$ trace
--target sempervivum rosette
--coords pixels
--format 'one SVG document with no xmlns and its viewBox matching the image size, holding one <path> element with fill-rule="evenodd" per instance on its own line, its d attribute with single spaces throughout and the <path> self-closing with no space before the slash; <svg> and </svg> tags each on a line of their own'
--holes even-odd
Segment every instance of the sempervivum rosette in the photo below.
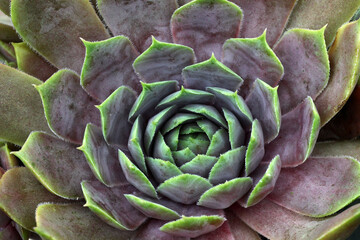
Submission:
<svg viewBox="0 0 360 240">
<path fill-rule="evenodd" d="M 11 18 L 18 33 L 32 48 L 23 43 L 14 44 L 16 64 L 24 73 L 5 65 L 0 65 L 1 92 L 5 100 L 0 107 L 6 114 L 0 124 L 2 139 L 23 146 L 14 153 L 26 167 L 9 169 L 0 180 L 0 207 L 20 226 L 46 239 L 260 239 L 258 233 L 270 239 L 344 239 L 359 225 L 360 205 L 344 208 L 360 196 L 360 157 L 356 142 L 316 144 L 320 128 L 338 112 L 350 95 L 359 76 L 360 21 L 339 25 L 349 20 L 360 3 L 338 1 L 327 8 L 319 8 L 316 3 L 289 1 L 240 1 L 211 0 L 179 1 L 180 9 L 176 1 L 131 1 L 97 0 L 97 14 L 88 0 L 39 1 L 11 0 Z M 332 8 L 342 3 L 345 10 L 340 14 L 333 14 Z M 264 12 L 273 14 L 265 19 L 259 18 Z M 44 125 L 44 113 L 50 129 Z M 309 17 L 304 9 L 312 9 Z M 318 29 L 292 28 L 302 26 Z M 13 90 L 23 98 L 14 97 Z M 46 80 L 44 83 L 30 75 Z M 311 19 L 318 19 L 316 27 Z M 290 29 L 283 33 L 286 24 Z"/>
</svg>

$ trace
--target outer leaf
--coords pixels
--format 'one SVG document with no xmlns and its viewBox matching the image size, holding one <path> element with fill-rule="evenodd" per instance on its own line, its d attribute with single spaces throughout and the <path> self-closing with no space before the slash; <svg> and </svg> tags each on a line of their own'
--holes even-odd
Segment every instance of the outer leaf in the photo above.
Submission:
<svg viewBox="0 0 360 240">
<path fill-rule="evenodd" d="M 207 87 L 220 87 L 234 91 L 238 89 L 243 82 L 242 78 L 215 58 L 212 54 L 211 58 L 205 61 L 186 67 L 182 70 L 182 74 L 184 78 L 184 85 L 189 88 L 194 89 L 206 90 Z"/>
<path fill-rule="evenodd" d="M 84 195 L 87 203 L 83 206 L 90 208 L 89 209 L 93 212 L 100 218 L 108 224 L 112 226 L 121 230 L 133 230 L 137 229 L 140 225 L 146 221 L 147 217 L 140 212 L 131 205 L 126 198 L 124 194 L 134 193 L 138 193 L 137 189 L 129 184 L 124 184 L 119 186 L 113 187 L 107 187 L 101 183 L 97 181 L 83 181 L 81 184 Z"/>
<path fill-rule="evenodd" d="M 310 155 L 315 145 L 320 126 L 320 118 L 313 102 L 309 96 L 293 110 L 282 117 L 280 131 L 278 137 L 273 141 L 265 146 L 265 159 L 270 159 L 276 155 L 279 154 L 284 167 L 294 167 L 299 165 L 305 161 Z M 300 129 L 299 126 L 303 126 Z"/>
<path fill-rule="evenodd" d="M 16 56 L 16 60 L 19 71 L 20 70 L 39 79 L 44 81 L 48 79 L 51 75 L 55 73 L 57 70 L 54 66 L 48 63 L 44 58 L 40 56 L 30 49 L 26 43 L 22 42 L 23 43 L 13 43 L 14 48 Z"/>
<path fill-rule="evenodd" d="M 103 16 L 106 23 L 114 35 L 125 35 L 129 37 L 141 53 L 151 44 L 151 36 L 156 37 L 159 41 L 171 42 L 171 35 L 169 25 L 170 19 L 172 14 L 177 7 L 176 0 L 161 0 L 146 2 L 139 0 L 132 1 L 102 0 L 97 0 L 97 4 L 101 14 Z"/>
<path fill-rule="evenodd" d="M 10 14 L 10 0 L 0 0 L 0 10 L 4 13 L 9 16 Z"/>
<path fill-rule="evenodd" d="M 1 196 L 0 201 L 0 208 L 4 211 L 15 221 L 28 230 L 32 230 L 35 225 L 35 210 L 38 204 L 44 202 L 65 202 L 67 201 L 54 195 L 49 192 L 41 185 L 27 168 L 19 167 L 7 171 L 2 177 L 0 183 L 0 192 Z"/>
<path fill-rule="evenodd" d="M 197 0 L 185 5 L 175 11 L 171 19 L 171 29 L 173 37 L 175 43 L 179 43 L 193 48 L 199 61 L 203 61 L 209 58 L 213 52 L 218 59 L 221 55 L 221 47 L 225 40 L 234 37 L 238 37 L 242 18 L 242 10 L 236 5 L 224 0 Z"/>
<path fill-rule="evenodd" d="M 275 188 L 271 195 L 269 195 L 269 199 L 282 206 L 306 216 L 317 217 L 322 217 L 330 215 L 336 212 L 346 206 L 360 196 L 360 163 L 351 157 L 324 157 L 320 158 L 310 158 L 303 164 L 295 168 L 284 169 L 282 170 Z"/>
<path fill-rule="evenodd" d="M 77 74 L 70 70 L 64 70 L 60 70 L 44 83 L 36 87 L 40 94 L 44 107 L 46 118 L 51 129 L 57 136 L 73 143 L 81 144 L 85 128 L 87 123 L 91 122 L 97 125 L 100 125 L 99 111 L 94 106 L 97 102 L 87 95 L 86 93 L 79 84 L 79 78 Z"/>
<path fill-rule="evenodd" d="M 81 74 L 81 84 L 86 91 L 93 97 L 102 101 L 103 101 L 113 92 L 119 87 L 125 85 L 131 88 L 137 92 L 141 91 L 140 83 L 135 73 L 132 68 L 132 63 L 139 54 L 128 38 L 124 36 L 117 36 L 106 40 L 97 42 L 91 42 L 83 40 L 83 42 L 86 48 L 86 54 Z"/>
<path fill-rule="evenodd" d="M 122 147 L 126 147 L 128 143 L 128 139 L 130 134 L 131 129 L 131 125 L 128 121 L 128 117 L 130 110 L 136 99 L 136 95 L 134 91 L 126 86 L 120 87 L 114 92 L 98 107 L 100 111 L 101 115 L 101 122 L 103 134 L 105 139 L 107 143 Z"/>
<path fill-rule="evenodd" d="M 345 2 L 340 0 L 333 0 L 330 5 L 326 0 L 299 0 L 296 5 L 291 15 L 287 28 L 301 27 L 302 28 L 318 29 L 322 27 L 327 24 L 327 27 L 325 33 L 325 37 L 327 45 L 331 44 L 339 27 L 346 22 L 349 21 L 359 7 L 360 5 L 360 0 L 349 0 Z M 341 11 L 337 10 L 341 9 Z"/>
<path fill-rule="evenodd" d="M 80 39 L 80 37 L 89 41 L 94 41 L 106 39 L 109 35 L 97 15 L 91 4 L 88 0 L 81 0 L 77 1 L 65 0 L 60 2 L 53 0 L 49 1 L 27 0 L 15 0 L 11 2 L 11 16 L 15 27 L 20 36 L 50 62 L 58 68 L 69 68 L 74 70 L 78 73 L 80 73 L 85 53 L 85 49 Z"/>
<path fill-rule="evenodd" d="M 77 199 L 83 197 L 80 184 L 82 180 L 90 180 L 94 179 L 93 173 L 89 167 L 85 158 L 82 152 L 76 149 L 76 145 L 66 142 L 47 134 L 40 132 L 32 132 L 20 151 L 14 153 L 45 187 L 51 192 L 64 198 Z"/>
<path fill-rule="evenodd" d="M 327 87 L 316 100 L 315 103 L 320 115 L 322 126 L 326 124 L 343 106 L 351 94 L 359 78 L 359 71 L 360 57 L 359 53 L 360 49 L 360 20 L 347 24 L 341 27 L 337 33 L 335 41 L 329 51 L 329 56 L 331 69 L 329 83 Z M 360 1 L 358 1 L 360 5 Z"/>
<path fill-rule="evenodd" d="M 310 239 L 329 240 L 344 240 L 358 227 L 360 220 L 360 205 L 356 205 L 333 217 L 319 219 L 307 217 L 293 212 L 265 199 L 255 206 L 245 209 L 235 206 L 232 209 L 246 224 L 267 238 L 283 240 L 292 239 L 306 240 Z"/>
<path fill-rule="evenodd" d="M 29 133 L 35 130 L 51 132 L 47 125 L 40 97 L 39 95 L 32 85 L 35 84 L 41 84 L 42 82 L 28 75 L 0 63 L 0 93 L 1 97 L 0 104 L 1 119 L 0 124 L 0 138 L 7 141 L 20 145 L 24 143 Z"/>
<path fill-rule="evenodd" d="M 83 240 L 96 239 L 119 240 L 127 240 L 133 236 L 133 232 L 127 231 L 121 231 L 108 225 L 86 208 L 79 205 L 58 205 L 49 203 L 47 204 L 43 204 L 38 207 L 36 211 L 36 220 L 37 226 L 35 230 L 42 238 L 54 240 L 71 239 Z"/>
<path fill-rule="evenodd" d="M 275 1 L 261 0 L 247 1 L 249 0 L 230 0 L 240 6 L 244 13 L 244 18 L 240 34 L 241 37 L 250 38 L 259 36 L 266 28 L 268 33 L 266 39 L 272 47 L 281 35 L 296 2 L 296 0 L 279 0 Z"/>
<path fill-rule="evenodd" d="M 266 30 L 259 37 L 253 36 L 257 38 L 244 38 L 228 39 L 223 46 L 223 53 L 222 62 L 244 79 L 244 84 L 241 86 L 240 93 L 243 97 L 247 97 L 252 88 L 254 81 L 258 78 L 264 81 L 273 87 L 277 85 L 284 73 L 284 69 L 280 61 L 275 54 L 266 41 Z M 250 11 L 257 11 L 255 6 L 254 9 Z"/>
<path fill-rule="evenodd" d="M 275 53 L 278 56 L 284 67 L 284 76 L 280 82 L 278 91 L 282 114 L 285 114 L 294 108 L 308 96 L 311 96 L 314 100 L 326 86 L 328 82 L 330 68 L 324 35 L 325 27 L 318 30 L 298 29 L 288 30 L 279 41 L 274 48 Z"/>
<path fill-rule="evenodd" d="M 318 157 L 335 157 L 346 156 L 350 156 L 354 158 L 359 161 L 360 161 L 360 152 L 358 151 L 360 148 L 360 140 L 351 140 L 347 141 L 336 141 L 318 142 L 315 146 L 311 156 Z"/>
<path fill-rule="evenodd" d="M 182 84 L 183 82 L 181 74 L 181 70 L 187 66 L 195 63 L 195 56 L 193 51 L 191 48 L 181 45 L 167 43 L 158 41 L 153 37 L 151 46 L 145 51 L 134 61 L 133 66 L 137 74 L 141 77 L 143 81 L 148 82 L 154 82 L 170 80 L 175 80 Z"/>
<path fill-rule="evenodd" d="M 20 40 L 15 30 L 11 20 L 10 17 L 6 16 L 1 12 L 0 13 L 0 40 L 8 42 L 8 41 L 11 42 L 11 41 L 16 42 L 20 41 Z"/>
<path fill-rule="evenodd" d="M 19 162 L 17 158 L 13 155 L 10 154 L 10 149 L 8 148 L 8 144 L 6 144 L 0 148 L 0 166 L 6 170 L 19 166 Z"/>
</svg>

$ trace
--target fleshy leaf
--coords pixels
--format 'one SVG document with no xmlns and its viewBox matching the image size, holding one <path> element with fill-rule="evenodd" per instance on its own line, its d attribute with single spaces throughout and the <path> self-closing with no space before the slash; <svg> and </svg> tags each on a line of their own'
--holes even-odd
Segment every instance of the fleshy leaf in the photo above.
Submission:
<svg viewBox="0 0 360 240">
<path fill-rule="evenodd" d="M 280 155 L 282 163 L 282 167 L 294 167 L 299 165 L 305 161 L 309 157 L 316 142 L 320 126 L 320 118 L 312 99 L 308 97 L 292 111 L 282 116 L 280 131 L 278 137 L 273 141 L 265 146 L 265 158 L 269 159 L 278 154 Z M 300 129 L 299 126 L 303 126 Z"/>
<path fill-rule="evenodd" d="M 88 124 L 85 130 L 82 146 L 77 149 L 83 151 L 86 158 L 90 167 L 95 175 L 99 181 L 108 186 L 112 186 L 127 182 L 123 174 L 118 160 L 117 153 L 116 149 L 108 145 L 105 141 L 100 128 L 92 124 Z"/>
<path fill-rule="evenodd" d="M 211 169 L 214 165 L 218 159 L 217 158 L 212 156 L 202 155 L 199 154 L 190 161 L 184 164 L 180 167 L 180 170 L 185 173 L 188 173 L 201 176 L 202 177 L 207 178 Z"/>
<path fill-rule="evenodd" d="M 148 82 L 155 82 L 169 80 L 175 80 L 182 84 L 183 80 L 182 81 L 181 70 L 184 68 L 195 63 L 195 56 L 193 51 L 191 48 L 181 45 L 162 42 L 158 41 L 153 37 L 151 46 L 145 51 L 134 61 L 133 66 L 136 73 L 140 76 L 143 81 Z"/>
<path fill-rule="evenodd" d="M 266 29 L 268 33 L 266 38 L 270 46 L 273 46 L 278 39 L 281 35 L 285 27 L 291 13 L 297 1 L 295 0 L 279 0 L 275 1 L 261 0 L 252 1 L 244 0 L 230 0 L 240 6 L 244 13 L 244 17 L 240 33 L 241 38 L 251 38 L 259 36 L 262 32 Z"/>
<path fill-rule="evenodd" d="M 11 17 L 5 16 L 0 10 L 0 39 L 1 41 L 12 42 L 16 42 L 20 41 L 20 40 L 14 28 L 14 26 L 10 18 Z"/>
<path fill-rule="evenodd" d="M 151 145 L 155 136 L 155 135 L 165 122 L 174 114 L 176 110 L 176 106 L 172 106 L 165 109 L 155 115 L 151 118 L 149 120 L 145 130 L 144 137 L 144 144 L 145 150 L 148 154 L 149 153 Z"/>
<path fill-rule="evenodd" d="M 43 84 L 35 87 L 39 92 L 44 106 L 45 116 L 52 131 L 59 137 L 76 144 L 81 144 L 85 128 L 87 123 L 91 122 L 96 125 L 100 125 L 99 111 L 93 106 L 98 103 L 86 94 L 79 84 L 79 76 L 73 71 L 64 69 L 57 72 Z"/>
<path fill-rule="evenodd" d="M 230 206 L 238 200 L 251 188 L 252 184 L 252 180 L 249 176 L 244 178 L 236 178 L 221 184 L 215 186 L 215 187 L 211 188 L 204 193 L 200 198 L 197 204 L 198 205 L 215 209 L 224 209 Z"/>
<path fill-rule="evenodd" d="M 165 134 L 179 126 L 186 123 L 195 121 L 196 120 L 202 117 L 198 115 L 191 113 L 176 113 L 174 116 L 167 120 L 167 121 L 163 127 L 162 129 L 162 133 Z"/>
<path fill-rule="evenodd" d="M 324 158 L 310 158 L 303 164 L 295 168 L 282 169 L 275 188 L 268 198 L 278 204 L 300 214 L 313 217 L 323 217 L 334 213 L 346 206 L 360 196 L 360 163 L 352 157 L 326 157 Z"/>
<path fill-rule="evenodd" d="M 229 151 L 221 155 L 209 174 L 209 181 L 214 185 L 223 183 L 227 181 L 235 178 L 239 176 L 240 175 L 240 171 L 244 163 L 245 153 L 245 146 L 238 148 Z"/>
<path fill-rule="evenodd" d="M 227 128 L 227 125 L 225 120 L 223 116 L 219 113 L 215 107 L 207 105 L 197 104 L 189 104 L 182 108 L 182 110 L 185 110 L 190 112 L 199 114 L 204 116 L 205 118 L 210 120 L 214 122 L 220 126 L 224 128 Z"/>
<path fill-rule="evenodd" d="M 266 31 L 263 34 L 256 38 L 246 38 L 230 39 L 225 42 L 223 46 L 223 63 L 244 79 L 244 83 L 241 87 L 240 92 L 240 96 L 247 97 L 252 88 L 254 81 L 258 78 L 264 81 L 273 87 L 277 85 L 284 73 L 284 69 L 280 61 L 266 42 Z"/>
<path fill-rule="evenodd" d="M 37 85 L 42 83 L 41 81 L 6 65 L 0 64 L 0 93 L 1 97 L 0 106 L 1 117 L 0 126 L 0 138 L 7 141 L 18 145 L 22 145 L 31 131 L 37 130 L 42 131 L 51 132 L 46 122 L 40 96 L 39 95 L 32 85 L 35 84 Z"/>
<path fill-rule="evenodd" d="M 8 148 L 8 144 L 3 145 L 5 146 L 0 147 L 0 166 L 6 170 L 19 166 L 19 162 L 17 158 L 14 155 L 10 154 L 10 149 Z"/>
<path fill-rule="evenodd" d="M 263 158 L 265 153 L 264 144 L 264 140 L 263 131 L 259 121 L 256 118 L 253 122 L 249 141 L 246 152 L 245 163 L 245 175 L 247 176 L 256 169 L 259 164 Z"/>
<path fill-rule="evenodd" d="M 50 62 L 58 68 L 69 68 L 80 74 L 85 54 L 85 48 L 79 37 L 89 41 L 94 41 L 106 39 L 109 35 L 97 15 L 90 2 L 86 0 L 81 0 L 77 1 L 67 0 L 59 2 L 57 1 L 37 1 L 15 0 L 11 2 L 11 15 L 13 23 L 17 31 L 24 40 L 33 48 L 43 56 Z"/>
<path fill-rule="evenodd" d="M 29 170 L 23 167 L 19 167 L 8 170 L 1 178 L 0 185 L 0 192 L 1 196 L 0 201 L 0 208 L 7 213 L 10 218 L 28 230 L 32 230 L 35 225 L 35 210 L 38 204 L 45 202 L 65 202 L 67 201 L 52 194 L 40 184 Z"/>
<path fill-rule="evenodd" d="M 326 124 L 343 106 L 350 96 L 358 81 L 359 75 L 359 64 L 360 34 L 360 20 L 347 24 L 341 27 L 338 31 L 335 41 L 329 51 L 330 67 L 330 77 L 328 85 L 315 101 L 316 106 L 319 112 L 322 126 Z"/>
<path fill-rule="evenodd" d="M 333 157 L 346 156 L 350 156 L 360 161 L 360 151 L 359 153 L 360 145 L 360 140 L 350 140 L 346 141 L 334 141 L 318 142 L 315 146 L 311 156 L 318 157 Z"/>
<path fill-rule="evenodd" d="M 229 138 L 227 131 L 223 129 L 219 129 L 212 137 L 210 143 L 210 144 L 206 152 L 206 155 L 217 156 L 218 156 L 223 153 L 230 149 L 230 145 Z"/>
<path fill-rule="evenodd" d="M 271 160 L 269 164 L 263 163 L 260 164 L 257 169 L 253 172 L 251 176 L 253 180 L 253 188 L 249 193 L 244 199 L 239 201 L 246 207 L 250 207 L 256 204 L 262 200 L 272 192 L 278 179 L 280 173 L 281 167 L 281 161 L 279 155 L 277 155 Z"/>
<path fill-rule="evenodd" d="M 171 16 L 177 7 L 177 4 L 175 0 L 159 0 L 150 2 L 138 1 L 140 0 L 130 2 L 126 1 L 108 0 L 97 0 L 97 4 L 101 14 L 110 30 L 115 35 L 124 35 L 128 36 L 141 53 L 150 46 L 152 40 L 151 36 L 153 36 L 160 41 L 171 42 L 171 34 L 169 24 Z"/>
<path fill-rule="evenodd" d="M 194 133 L 192 134 L 180 135 L 179 140 L 178 148 L 181 149 L 189 148 L 194 154 L 205 154 L 210 144 L 210 142 L 206 134 L 202 133 Z M 221 136 L 217 136 L 215 142 L 218 144 L 212 148 L 216 150 L 222 147 L 222 144 L 217 140 L 220 140 Z"/>
<path fill-rule="evenodd" d="M 232 208 L 229 208 L 226 212 L 226 217 L 233 235 L 235 239 L 254 240 L 261 240 L 261 239 L 257 232 L 244 223 L 240 218 L 236 216 Z"/>
<path fill-rule="evenodd" d="M 181 150 L 175 151 L 172 152 L 174 160 L 177 166 L 180 166 L 192 160 L 192 159 L 197 156 L 191 151 L 189 147 L 187 147 Z"/>
<path fill-rule="evenodd" d="M 16 56 L 14 47 L 15 46 L 13 45 L 17 43 L 11 43 L 11 44 L 0 40 L 0 53 L 5 59 L 8 63 L 11 62 L 16 62 Z M 1 12 L 0 14 L 1 16 Z"/>
<path fill-rule="evenodd" d="M 84 180 L 91 180 L 95 178 L 82 152 L 76 149 L 76 145 L 66 142 L 45 133 L 39 132 L 32 132 L 23 146 L 20 151 L 14 153 L 34 175 L 49 191 L 64 198 L 77 199 L 83 197 L 80 184 Z"/>
<path fill-rule="evenodd" d="M 275 53 L 279 58 L 284 67 L 284 75 L 282 79 L 279 83 L 278 93 L 281 106 L 281 113 L 284 114 L 292 110 L 308 96 L 312 97 L 314 100 L 326 86 L 328 82 L 330 69 L 328 56 L 324 36 L 325 27 L 318 30 L 298 29 L 291 29 L 286 32 L 279 41 L 274 48 Z"/>
<path fill-rule="evenodd" d="M 112 226 L 121 230 L 133 230 L 137 229 L 140 225 L 146 221 L 147 217 L 144 215 L 130 204 L 124 194 L 135 193 L 139 193 L 134 187 L 129 184 L 126 184 L 114 187 L 108 187 L 97 181 L 83 181 L 81 184 L 83 192 L 85 197 L 86 203 L 84 206 L 87 207 L 99 217 L 108 224 Z"/>
<path fill-rule="evenodd" d="M 153 176 L 158 183 L 161 183 L 171 178 L 182 174 L 178 167 L 169 161 L 148 157 L 147 156 L 146 160 L 148 167 L 153 175 Z"/>
<path fill-rule="evenodd" d="M 132 163 L 125 153 L 120 150 L 118 152 L 119 156 L 120 164 L 123 170 L 125 176 L 129 183 L 130 183 L 140 191 L 146 194 L 151 197 L 156 198 L 157 198 L 157 195 L 156 191 L 154 187 L 148 178 L 136 167 L 134 163 Z"/>
<path fill-rule="evenodd" d="M 214 100 L 214 95 L 210 93 L 203 91 L 200 90 L 186 89 L 182 86 L 181 90 L 169 95 L 163 99 L 162 100 L 157 106 L 157 108 L 162 109 L 171 106 L 175 105 L 179 105 L 183 106 L 189 104 L 197 103 L 198 104 L 205 104 L 212 103 Z"/>
<path fill-rule="evenodd" d="M 184 135 L 188 134 L 199 133 L 203 133 L 203 130 L 199 127 L 197 123 L 188 123 L 190 124 L 185 124 L 181 126 L 181 129 L 180 134 Z"/>
<path fill-rule="evenodd" d="M 209 120 L 205 119 L 203 120 L 199 120 L 196 122 L 197 124 L 204 132 L 208 137 L 210 140 L 215 133 L 215 132 L 219 130 L 219 127 L 215 124 Z"/>
<path fill-rule="evenodd" d="M 175 81 L 161 81 L 163 82 L 145 83 L 141 83 L 143 88 L 141 93 L 134 104 L 129 114 L 129 119 L 132 123 L 140 114 L 147 118 L 158 103 L 159 103 L 161 99 L 178 90 L 178 83 Z"/>
<path fill-rule="evenodd" d="M 173 37 L 175 43 L 186 45 L 194 49 L 198 60 L 203 61 L 209 58 L 213 52 L 218 59 L 221 55 L 221 49 L 222 45 L 226 39 L 237 37 L 239 36 L 240 26 L 242 18 L 242 11 L 238 6 L 230 2 L 223 0 L 197 0 L 189 3 L 176 10 L 172 16 L 171 21 L 171 29 Z"/>
<path fill-rule="evenodd" d="M 98 106 L 101 114 L 102 129 L 104 137 L 107 143 L 118 146 L 122 147 L 126 147 L 128 143 L 128 139 L 130 134 L 131 129 L 131 125 L 128 121 L 128 115 L 132 106 L 136 99 L 136 95 L 134 91 L 126 86 L 122 86 L 112 93 L 102 104 Z"/>
<path fill-rule="evenodd" d="M 1 11 L 5 14 L 9 16 L 10 16 L 10 1 L 12 0 L 0 0 L 0 11 Z"/>
<path fill-rule="evenodd" d="M 21 240 L 23 239 L 19 234 L 16 229 L 12 224 L 9 224 L 3 228 L 2 229 L 0 233 L 0 239 L 2 239 Z"/>
<path fill-rule="evenodd" d="M 223 107 L 224 116 L 227 122 L 229 135 L 229 139 L 231 147 L 231 149 L 234 149 L 240 147 L 244 144 L 245 140 L 245 132 L 240 123 L 234 114 L 230 111 L 224 108 Z"/>
<path fill-rule="evenodd" d="M 227 109 L 231 111 L 237 116 L 239 120 L 242 125 L 246 130 L 250 128 L 252 123 L 253 119 L 252 115 L 244 100 L 241 96 L 238 95 L 237 91 L 233 92 L 225 89 L 213 87 L 210 87 L 206 90 L 214 95 L 215 95 L 215 103 L 219 106 Z"/>
<path fill-rule="evenodd" d="M 161 205 L 161 200 L 157 201 L 144 199 L 131 194 L 125 194 L 126 199 L 128 200 L 130 204 L 136 208 L 144 214 L 152 218 L 154 218 L 162 220 L 174 220 L 180 218 L 180 215 L 175 211 L 165 206 Z"/>
<path fill-rule="evenodd" d="M 68 205 L 64 205 L 47 203 L 39 206 L 36 210 L 36 221 L 37 225 L 35 228 L 36 233 L 37 233 L 44 238 L 57 240 L 64 239 L 72 239 L 83 240 L 96 239 L 119 240 L 128 240 L 134 233 L 130 231 L 121 231 L 107 224 L 86 208 L 76 204 Z"/>
<path fill-rule="evenodd" d="M 315 239 L 324 240 L 333 239 L 346 240 L 359 224 L 360 214 L 360 203 L 350 208 L 335 216 L 327 218 L 312 218 L 295 213 L 276 204 L 266 199 L 265 199 L 253 207 L 245 209 L 235 205 L 230 209 L 233 211 L 250 227 L 264 236 L 270 239 L 279 239 L 283 240 L 288 239 Z"/>
<path fill-rule="evenodd" d="M 93 42 L 82 40 L 86 48 L 86 53 L 84 63 L 82 69 L 80 82 L 83 88 L 93 97 L 101 101 L 103 101 L 113 92 L 119 87 L 125 85 L 131 88 L 137 92 L 141 91 L 140 81 L 133 70 L 132 65 L 133 62 L 138 55 L 138 53 L 128 38 L 124 36 L 117 36 L 103 41 Z"/>
<path fill-rule="evenodd" d="M 143 146 L 143 135 L 144 121 L 141 115 L 139 116 L 138 116 L 133 125 L 130 134 L 128 142 L 128 150 L 129 150 L 134 161 L 139 168 L 145 173 L 147 173 L 147 168 L 146 166 L 144 153 Z"/>
<path fill-rule="evenodd" d="M 327 45 L 331 44 L 339 27 L 343 24 L 350 20 L 356 11 L 360 6 L 360 2 L 357 0 L 349 0 L 345 2 L 341 0 L 333 0 L 330 5 L 326 0 L 299 0 L 296 5 L 291 15 L 288 23 L 287 28 L 302 27 L 300 28 L 318 29 L 322 27 L 327 23 L 327 27 L 325 33 L 325 38 Z M 337 10 L 341 9 L 341 11 Z"/>
<path fill-rule="evenodd" d="M 207 233 L 213 231 L 219 227 L 224 223 L 226 219 L 221 216 L 213 215 L 215 216 L 205 216 L 191 217 L 187 217 L 183 216 L 181 219 L 164 224 L 160 229 L 160 230 L 177 236 L 181 236 L 194 238 Z"/>
<path fill-rule="evenodd" d="M 151 219 L 151 220 L 144 224 L 137 232 L 134 238 L 134 239 L 139 240 L 190 240 L 190 238 L 186 237 L 181 237 L 170 234 L 160 231 L 160 227 L 166 223 L 166 221 Z"/>
<path fill-rule="evenodd" d="M 168 179 L 163 183 L 159 185 L 157 191 L 163 195 L 176 202 L 187 204 L 191 204 L 195 203 L 204 192 L 212 187 L 209 181 L 199 176 L 195 175 L 188 174 L 184 174 Z"/>
<path fill-rule="evenodd" d="M 167 144 L 166 143 L 161 133 L 159 131 L 156 136 L 154 141 L 153 154 L 154 157 L 168 161 L 170 161 L 171 163 L 175 163 L 174 162 L 172 155 L 171 150 Z"/>
<path fill-rule="evenodd" d="M 13 43 L 16 55 L 16 60 L 19 71 L 20 70 L 39 79 L 43 81 L 47 80 L 49 77 L 57 71 L 57 69 L 40 56 L 31 50 L 26 43 L 22 42 L 23 43 Z"/>
<path fill-rule="evenodd" d="M 264 142 L 267 143 L 271 142 L 272 140 L 276 138 L 279 132 L 281 123 L 281 113 L 279 100 L 277 92 L 277 87 L 273 88 L 261 80 L 257 79 L 254 84 L 253 88 L 250 94 L 246 100 L 247 106 L 249 107 L 254 118 L 258 119 L 260 122 L 262 127 L 264 138 Z"/>
<path fill-rule="evenodd" d="M 239 76 L 229 68 L 216 59 L 214 55 L 212 55 L 211 58 L 203 62 L 199 63 L 186 67 L 182 70 L 182 74 L 184 78 L 184 84 L 187 88 L 204 90 L 208 87 L 221 87 L 230 90 L 234 91 L 238 89 L 243 82 L 242 78 Z"/>
<path fill-rule="evenodd" d="M 167 133 L 164 137 L 166 143 L 172 151 L 176 151 L 178 147 L 179 137 L 180 132 L 180 128 L 182 128 L 182 126 L 180 126 Z"/>
</svg>

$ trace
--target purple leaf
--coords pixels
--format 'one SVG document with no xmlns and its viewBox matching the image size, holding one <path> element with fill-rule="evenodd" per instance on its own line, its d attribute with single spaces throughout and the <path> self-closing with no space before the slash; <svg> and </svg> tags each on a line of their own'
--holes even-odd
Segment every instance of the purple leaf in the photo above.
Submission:
<svg viewBox="0 0 360 240">
<path fill-rule="evenodd" d="M 279 58 L 284 67 L 284 75 L 282 79 L 279 83 L 279 87 L 278 92 L 281 105 L 281 111 L 283 115 L 294 108 L 308 96 L 309 96 L 315 99 L 327 85 L 329 76 L 329 61 L 324 36 L 325 27 L 319 30 L 297 29 L 291 29 L 286 32 L 274 47 L 274 51 Z"/>
<path fill-rule="evenodd" d="M 133 70 L 132 65 L 135 59 L 139 54 L 127 37 L 122 36 L 118 36 L 103 41 L 95 42 L 91 42 L 83 40 L 83 42 L 86 48 L 86 53 L 81 75 L 81 85 L 91 96 L 101 101 L 103 101 L 113 92 L 119 87 L 125 85 L 131 88 L 137 92 L 141 91 L 140 81 Z"/>
<path fill-rule="evenodd" d="M 360 196 L 360 163 L 352 157 L 321 157 L 319 158 L 310 158 L 303 164 L 295 168 L 282 169 L 275 188 L 269 197 L 270 200 L 286 208 L 303 215 L 314 217 L 323 217 L 334 213 L 346 206 Z"/>
<path fill-rule="evenodd" d="M 43 102 L 46 118 L 51 129 L 55 134 L 61 138 L 76 144 L 81 144 L 85 128 L 87 123 L 91 122 L 96 125 L 100 125 L 100 116 L 99 112 L 95 107 L 96 101 L 89 96 L 87 94 L 81 87 L 79 83 L 79 78 L 77 74 L 70 70 L 66 70 L 64 69 L 57 72 L 43 84 L 35 87 L 39 92 Z"/>
<path fill-rule="evenodd" d="M 107 25 L 115 36 L 118 35 L 124 35 L 128 36 L 141 53 L 150 46 L 152 40 L 151 37 L 152 36 L 161 41 L 168 42 L 172 42 L 169 23 L 172 14 L 178 6 L 175 0 L 166 0 L 146 1 L 138 0 L 130 1 L 104 0 L 97 0 L 98 7 Z"/>
<path fill-rule="evenodd" d="M 84 180 L 91 180 L 95 178 L 82 152 L 76 149 L 76 145 L 66 142 L 47 134 L 40 132 L 32 132 L 23 146 L 20 151 L 14 153 L 15 156 L 19 157 L 26 167 L 31 170 L 39 181 L 51 192 L 64 198 L 77 199 L 83 197 L 80 183 Z"/>
<path fill-rule="evenodd" d="M 12 20 L 17 31 L 24 40 L 33 48 L 43 56 L 51 63 L 59 68 L 68 68 L 80 73 L 85 54 L 85 48 L 79 37 L 89 41 L 96 41 L 106 39 L 109 35 L 97 15 L 89 0 L 84 0 L 74 1 L 70 0 L 58 1 L 15 0 L 11 2 L 11 14 Z"/>
<path fill-rule="evenodd" d="M 282 116 L 280 131 L 277 138 L 265 146 L 265 159 L 270 159 L 279 153 L 282 163 L 282 167 L 294 167 L 299 165 L 305 161 L 309 157 L 316 142 L 320 126 L 320 119 L 312 99 L 308 97 L 292 111 Z"/>
<path fill-rule="evenodd" d="M 197 0 L 189 3 L 176 10 L 172 16 L 171 21 L 171 29 L 173 36 L 174 42 L 188 46 L 195 50 L 195 53 L 199 61 L 203 61 L 209 58 L 214 53 L 217 58 L 221 58 L 221 48 L 226 39 L 239 37 L 240 25 L 242 18 L 242 12 L 240 8 L 233 3 L 223 0 L 208 1 L 204 0 Z"/>
</svg>

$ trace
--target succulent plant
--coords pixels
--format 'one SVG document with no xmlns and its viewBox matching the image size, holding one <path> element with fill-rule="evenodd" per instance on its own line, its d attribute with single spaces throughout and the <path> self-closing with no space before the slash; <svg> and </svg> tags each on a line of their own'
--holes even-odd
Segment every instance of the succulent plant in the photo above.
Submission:
<svg viewBox="0 0 360 240">
<path fill-rule="evenodd" d="M 0 180 L 0 207 L 6 214 L 0 223 L 3 235 L 17 237 L 12 226 L 16 223 L 24 239 L 38 235 L 43 239 L 257 239 L 261 236 L 271 239 L 347 239 L 360 223 L 360 204 L 354 204 L 360 195 L 360 143 L 356 141 L 318 142 L 319 129 L 330 121 L 342 108 L 354 89 L 359 77 L 360 19 L 348 23 L 360 5 L 360 1 L 292 1 L 200 0 L 188 1 L 162 0 L 152 1 L 88 0 L 12 0 L 10 12 L 7 0 L 1 0 L 0 9 L 11 17 L 0 23 L 0 84 L 2 118 L 0 122 L 0 139 L 20 147 L 11 154 L 6 144 L 0 151 L 4 173 Z M 19 158 L 24 167 L 15 167 Z M 12 25 L 23 41 L 19 40 Z"/>
</svg>

